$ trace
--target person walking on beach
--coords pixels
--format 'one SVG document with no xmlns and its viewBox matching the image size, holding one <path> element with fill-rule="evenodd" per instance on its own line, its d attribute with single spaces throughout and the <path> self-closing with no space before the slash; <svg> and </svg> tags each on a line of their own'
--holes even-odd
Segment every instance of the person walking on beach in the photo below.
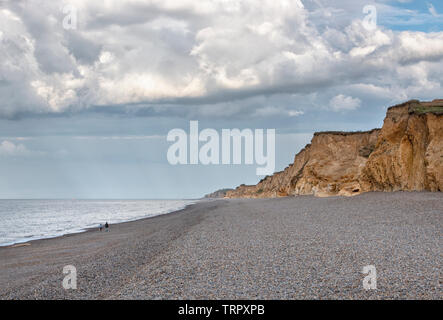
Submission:
<svg viewBox="0 0 443 320">
<path fill-rule="evenodd" d="M 99 231 L 101 232 L 103 228 L 103 226 L 101 222 L 99 225 Z"/>
<path fill-rule="evenodd" d="M 105 224 L 105 231 L 108 232 L 109 230 L 109 226 L 107 222 Z"/>
</svg>

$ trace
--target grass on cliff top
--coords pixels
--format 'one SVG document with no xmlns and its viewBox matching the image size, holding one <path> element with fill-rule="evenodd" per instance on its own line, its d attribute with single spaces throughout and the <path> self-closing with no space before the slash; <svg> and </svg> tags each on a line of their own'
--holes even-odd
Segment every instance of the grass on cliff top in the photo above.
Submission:
<svg viewBox="0 0 443 320">
<path fill-rule="evenodd" d="M 443 104 L 436 104 L 430 103 L 430 105 L 426 105 L 419 102 L 418 102 L 411 104 L 409 107 L 409 111 L 413 113 L 420 114 L 430 113 L 443 114 Z"/>
<path fill-rule="evenodd" d="M 415 113 L 421 114 L 428 113 L 443 113 L 443 106 L 426 106 L 421 105 L 417 106 L 414 106 L 411 110 Z"/>
</svg>

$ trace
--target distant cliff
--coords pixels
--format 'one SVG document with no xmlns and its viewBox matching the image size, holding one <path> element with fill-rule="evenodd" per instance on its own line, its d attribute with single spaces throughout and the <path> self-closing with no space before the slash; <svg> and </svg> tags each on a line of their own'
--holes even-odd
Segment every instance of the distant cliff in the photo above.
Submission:
<svg viewBox="0 0 443 320">
<path fill-rule="evenodd" d="M 232 189 L 228 189 L 229 188 L 225 189 L 221 189 L 211 193 L 204 196 L 204 198 L 223 198 L 225 197 L 227 192 L 230 191 L 234 190 Z"/>
<path fill-rule="evenodd" d="M 382 128 L 363 132 L 316 132 L 311 142 L 295 156 L 294 163 L 283 170 L 263 179 L 256 185 L 242 185 L 231 191 L 227 191 L 225 196 L 229 198 L 262 198 L 312 194 L 318 196 L 343 195 L 348 196 L 370 191 L 422 190 L 443 191 L 443 100 L 435 100 L 431 102 L 422 102 L 413 100 L 389 108 Z"/>
</svg>

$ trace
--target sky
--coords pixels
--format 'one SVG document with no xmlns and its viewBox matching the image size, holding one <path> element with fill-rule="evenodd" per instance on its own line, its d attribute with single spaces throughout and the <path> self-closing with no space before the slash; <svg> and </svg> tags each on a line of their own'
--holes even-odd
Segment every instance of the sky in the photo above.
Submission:
<svg viewBox="0 0 443 320">
<path fill-rule="evenodd" d="M 0 0 L 0 198 L 106 198 L 131 199 L 198 198 L 216 189 L 256 183 L 263 177 L 256 175 L 256 165 L 170 165 L 167 160 L 167 151 L 171 144 L 165 139 L 170 130 L 180 128 L 188 132 L 190 120 L 199 120 L 199 128 L 228 129 L 276 129 L 276 172 L 293 162 L 294 155 L 310 141 L 314 132 L 330 130 L 368 130 L 382 125 L 387 107 L 412 99 L 429 100 L 443 97 L 443 2 L 438 0 L 423 1 L 315 0 L 212 0 L 150 1 L 128 0 L 86 1 Z"/>
</svg>

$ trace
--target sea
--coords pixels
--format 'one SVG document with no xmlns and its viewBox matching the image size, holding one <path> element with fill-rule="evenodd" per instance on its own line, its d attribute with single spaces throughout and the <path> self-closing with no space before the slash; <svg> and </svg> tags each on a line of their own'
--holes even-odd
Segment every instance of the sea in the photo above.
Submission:
<svg viewBox="0 0 443 320">
<path fill-rule="evenodd" d="M 189 205 L 197 202 L 199 200 L 0 200 L 0 247 L 40 239 L 56 237 L 68 234 L 83 232 L 90 228 L 96 227 L 107 222 L 111 224 L 120 223 L 165 214 L 182 209 Z"/>
</svg>

